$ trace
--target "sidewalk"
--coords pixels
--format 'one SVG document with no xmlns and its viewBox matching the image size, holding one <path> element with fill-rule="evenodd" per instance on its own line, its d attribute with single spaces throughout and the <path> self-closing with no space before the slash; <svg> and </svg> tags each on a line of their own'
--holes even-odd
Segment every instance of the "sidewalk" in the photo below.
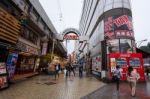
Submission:
<svg viewBox="0 0 150 99">
<path fill-rule="evenodd" d="M 120 84 L 120 91 L 118 94 L 116 91 L 116 85 L 113 83 L 106 85 L 91 93 L 86 96 L 85 96 L 80 99 L 150 99 L 150 81 L 146 82 L 148 83 L 139 83 L 137 84 L 136 95 L 135 97 L 132 97 L 130 94 L 131 91 L 129 86 L 127 82 L 126 84 L 125 82 Z"/>
<path fill-rule="evenodd" d="M 20 80 L 25 79 L 29 77 L 30 77 L 40 74 L 37 72 L 33 72 L 35 73 L 30 73 L 17 75 L 14 75 L 13 80 L 12 78 L 11 82 L 15 82 Z"/>
<path fill-rule="evenodd" d="M 44 75 L 40 75 L 33 77 L 30 78 L 19 82 L 14 83 L 7 89 L 0 92 L 0 99 L 79 99 L 84 96 L 96 90 L 105 85 L 104 83 L 100 81 L 93 77 L 87 77 L 79 78 L 78 74 L 73 78 L 68 78 L 67 81 L 63 74 L 60 74 L 60 75 L 59 79 L 55 80 L 54 81 L 54 76 Z"/>
</svg>

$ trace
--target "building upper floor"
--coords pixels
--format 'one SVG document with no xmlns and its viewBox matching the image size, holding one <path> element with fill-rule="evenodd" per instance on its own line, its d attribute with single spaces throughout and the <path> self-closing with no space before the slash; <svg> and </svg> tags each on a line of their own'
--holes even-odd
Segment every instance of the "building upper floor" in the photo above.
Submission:
<svg viewBox="0 0 150 99">
<path fill-rule="evenodd" d="M 101 16 L 106 12 L 112 9 L 123 8 L 131 10 L 129 9 L 131 9 L 131 5 L 130 0 L 84 0 L 84 4 L 83 6 L 82 13 L 79 26 L 79 31 L 83 34 L 85 35 L 89 33 L 88 32 L 87 30 L 91 28 L 89 28 L 91 24 L 91 27 L 95 25 L 90 23 L 95 23 L 96 25 L 96 22 L 100 16 Z"/>
<path fill-rule="evenodd" d="M 2 8 L 4 12 L 5 12 L 9 13 L 9 15 L 14 17 L 18 20 L 18 24 L 21 25 L 20 29 L 18 29 L 18 32 L 17 32 L 20 38 L 18 40 L 22 38 L 28 41 L 33 45 L 33 44 L 40 47 L 41 40 L 42 42 L 49 41 L 49 39 L 52 43 L 54 38 L 55 40 L 55 34 L 56 36 L 57 32 L 51 21 L 48 17 L 46 13 L 40 3 L 39 0 L 1 0 L 0 3 L 0 8 Z M 62 51 L 66 52 L 66 50 L 63 44 L 59 42 L 58 43 L 60 44 L 56 45 L 61 47 L 59 47 L 60 49 L 58 50 L 64 50 Z"/>
</svg>

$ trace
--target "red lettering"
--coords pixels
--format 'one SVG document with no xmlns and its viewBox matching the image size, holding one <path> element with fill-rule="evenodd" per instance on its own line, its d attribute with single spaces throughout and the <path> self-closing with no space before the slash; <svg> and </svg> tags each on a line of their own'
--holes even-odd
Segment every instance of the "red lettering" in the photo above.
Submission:
<svg viewBox="0 0 150 99">
<path fill-rule="evenodd" d="M 129 21 L 128 17 L 126 16 L 128 15 L 124 15 L 122 16 L 121 16 L 114 20 L 114 22 L 117 26 L 118 27 L 122 26 L 123 25 L 128 23 Z"/>
</svg>

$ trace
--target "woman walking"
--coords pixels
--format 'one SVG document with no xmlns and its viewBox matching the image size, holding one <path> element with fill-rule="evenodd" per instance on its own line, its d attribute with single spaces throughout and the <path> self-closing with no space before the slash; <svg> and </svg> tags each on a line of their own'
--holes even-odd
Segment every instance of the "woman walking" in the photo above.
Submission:
<svg viewBox="0 0 150 99">
<path fill-rule="evenodd" d="M 134 96 L 135 96 L 136 89 L 136 85 L 137 81 L 140 77 L 138 73 L 137 74 L 136 70 L 132 70 L 134 69 L 130 66 L 128 68 L 128 79 L 131 89 L 131 95 Z"/>
</svg>

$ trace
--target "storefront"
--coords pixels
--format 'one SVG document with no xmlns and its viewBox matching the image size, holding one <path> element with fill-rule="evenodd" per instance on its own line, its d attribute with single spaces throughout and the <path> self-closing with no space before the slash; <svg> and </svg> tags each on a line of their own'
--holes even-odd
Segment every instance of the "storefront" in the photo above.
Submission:
<svg viewBox="0 0 150 99">
<path fill-rule="evenodd" d="M 6 64 L 7 57 L 8 53 L 8 50 L 7 50 L 0 45 L 0 89 L 7 87 L 8 87 L 7 73 Z"/>
<path fill-rule="evenodd" d="M 17 55 L 17 50 L 15 46 L 18 38 L 17 39 L 19 32 L 20 34 L 20 25 L 18 20 L 2 8 L 0 6 L 0 89 L 2 89 L 8 87 L 8 79 L 13 76 L 16 64 L 15 65 L 15 61 L 17 60 L 18 53 Z"/>
<path fill-rule="evenodd" d="M 17 46 L 20 50 L 18 57 L 18 61 L 17 62 L 15 74 L 24 74 L 29 73 L 36 72 L 36 68 L 37 69 L 39 65 L 39 61 L 40 61 L 38 56 L 39 50 L 39 49 L 33 47 L 26 44 L 22 42 L 18 42 L 17 45 Z"/>
</svg>

